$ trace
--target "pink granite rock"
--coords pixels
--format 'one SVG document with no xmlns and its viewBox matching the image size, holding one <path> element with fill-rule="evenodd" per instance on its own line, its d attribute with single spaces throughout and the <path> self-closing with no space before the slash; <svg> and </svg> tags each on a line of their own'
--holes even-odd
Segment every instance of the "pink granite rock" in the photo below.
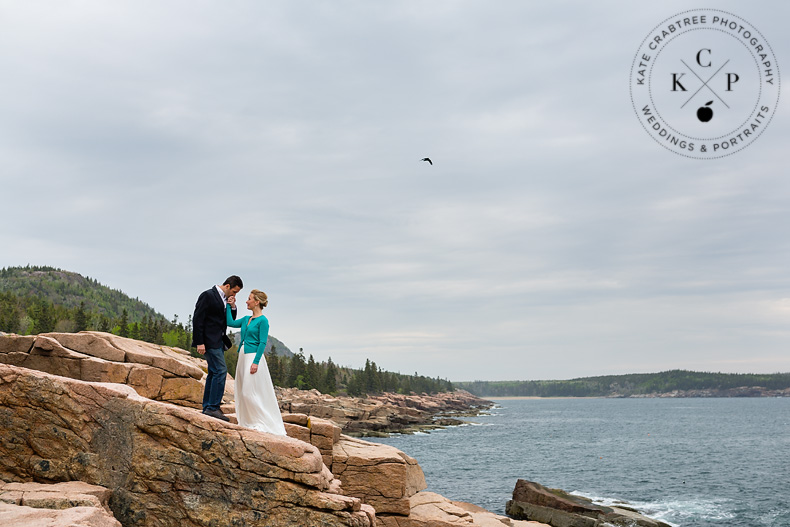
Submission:
<svg viewBox="0 0 790 527">
<path fill-rule="evenodd" d="M 311 525 L 371 527 L 370 518 L 357 498 L 329 493 L 334 480 L 316 447 L 299 440 L 253 431 L 206 416 L 192 409 L 142 398 L 129 386 L 81 381 L 0 363 L 0 420 L 5 424 L 0 439 L 0 479 L 7 482 L 56 482 L 78 480 L 108 488 L 113 493 L 108 503 L 116 518 L 127 527 L 148 526 L 196 527 L 212 523 L 253 525 L 262 520 L 272 525 Z"/>
<path fill-rule="evenodd" d="M 0 335 L 0 363 L 10 364 L 86 381 L 124 383 L 134 387 L 140 395 L 156 400 L 160 400 L 194 408 L 201 408 L 204 388 L 205 361 L 190 356 L 188 352 L 174 348 L 147 343 L 100 332 L 83 332 L 79 333 L 50 333 L 27 337 L 15 335 Z M 229 376 L 230 382 L 226 382 L 225 401 L 233 401 L 233 381 Z"/>
<path fill-rule="evenodd" d="M 392 446 L 372 443 L 343 435 L 340 441 L 334 445 L 332 468 L 334 476 L 341 480 L 344 493 L 357 497 L 375 508 L 378 514 L 386 513 L 391 514 L 408 515 L 410 510 L 409 498 L 426 487 L 424 475 L 417 461 Z"/>
<path fill-rule="evenodd" d="M 0 482 L 0 525 L 20 526 L 85 527 L 120 527 L 120 523 L 113 517 L 107 506 L 111 494 L 108 489 L 78 481 L 48 485 L 39 483 L 10 483 Z"/>
</svg>

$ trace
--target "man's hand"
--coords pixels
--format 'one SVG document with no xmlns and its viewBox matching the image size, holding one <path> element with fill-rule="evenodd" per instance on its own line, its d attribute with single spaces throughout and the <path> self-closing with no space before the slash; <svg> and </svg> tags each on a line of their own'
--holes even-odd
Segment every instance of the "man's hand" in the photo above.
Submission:
<svg viewBox="0 0 790 527">
<path fill-rule="evenodd" d="M 254 364 L 254 362 L 251 366 L 250 370 L 250 374 L 254 374 L 257 372 L 258 368 L 258 364 Z"/>
<path fill-rule="evenodd" d="M 227 298 L 227 302 L 230 304 L 232 309 L 236 309 L 236 305 L 235 302 L 236 300 L 235 295 L 233 295 Z"/>
<path fill-rule="evenodd" d="M 205 345 L 202 344 L 197 346 L 197 351 L 200 355 L 204 355 L 206 351 Z"/>
</svg>

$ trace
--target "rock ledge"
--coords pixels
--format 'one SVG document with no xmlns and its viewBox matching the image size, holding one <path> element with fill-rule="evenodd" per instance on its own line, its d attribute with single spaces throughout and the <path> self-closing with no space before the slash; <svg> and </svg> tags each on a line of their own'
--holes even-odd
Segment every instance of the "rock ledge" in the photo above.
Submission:
<svg viewBox="0 0 790 527">
<path fill-rule="evenodd" d="M 538 483 L 519 479 L 513 492 L 513 499 L 507 502 L 506 511 L 509 516 L 517 519 L 532 520 L 546 523 L 553 527 L 672 527 L 668 524 L 647 517 L 629 509 L 617 507 L 609 507 L 595 504 L 589 499 L 573 495 L 558 489 L 549 489 Z"/>
</svg>

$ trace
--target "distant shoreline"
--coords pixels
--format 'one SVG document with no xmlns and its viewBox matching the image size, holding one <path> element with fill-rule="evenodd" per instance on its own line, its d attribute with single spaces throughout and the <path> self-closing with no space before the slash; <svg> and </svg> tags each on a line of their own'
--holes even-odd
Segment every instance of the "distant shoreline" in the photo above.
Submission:
<svg viewBox="0 0 790 527">
<path fill-rule="evenodd" d="M 689 371 L 685 370 L 671 370 L 659 373 L 614 375 L 561 380 L 514 381 L 474 381 L 454 382 L 454 387 L 482 397 L 491 398 L 490 394 L 495 394 L 499 397 L 567 397 L 571 398 L 602 397 L 620 398 L 625 397 L 772 397 L 779 396 L 790 397 L 790 372 L 769 374 L 731 374 Z"/>
<path fill-rule="evenodd" d="M 483 397 L 483 399 L 491 401 L 510 400 L 543 400 L 566 399 L 708 399 L 731 398 L 786 398 L 790 396 L 785 394 L 769 394 L 760 395 L 750 395 L 746 396 L 738 395 L 690 395 L 668 394 L 640 394 L 625 396 L 524 396 L 495 396 Z"/>
<path fill-rule="evenodd" d="M 495 397 L 484 397 L 484 399 L 492 401 L 503 400 L 527 400 L 550 399 L 591 399 L 608 398 L 606 397 L 595 396 L 585 397 L 561 396 L 542 397 L 540 396 L 497 396 Z"/>
</svg>

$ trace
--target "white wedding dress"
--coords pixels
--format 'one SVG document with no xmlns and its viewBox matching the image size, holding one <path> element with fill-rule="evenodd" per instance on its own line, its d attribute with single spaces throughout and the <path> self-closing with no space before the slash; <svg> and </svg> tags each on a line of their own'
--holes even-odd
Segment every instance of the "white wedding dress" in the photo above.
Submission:
<svg viewBox="0 0 790 527">
<path fill-rule="evenodd" d="M 255 353 L 244 353 L 243 344 L 239 351 L 235 380 L 235 407 L 238 424 L 242 426 L 261 431 L 279 435 L 286 435 L 285 429 L 265 356 L 262 356 L 256 374 L 251 374 L 250 369 L 255 357 Z"/>
</svg>

